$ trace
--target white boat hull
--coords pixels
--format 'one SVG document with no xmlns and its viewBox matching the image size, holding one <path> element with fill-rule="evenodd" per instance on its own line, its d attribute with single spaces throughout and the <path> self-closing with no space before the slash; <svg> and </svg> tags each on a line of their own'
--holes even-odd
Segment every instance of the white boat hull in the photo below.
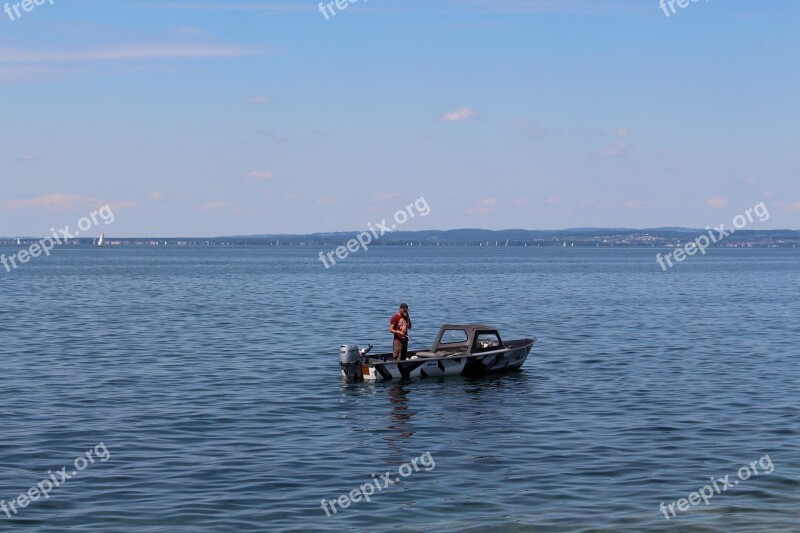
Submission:
<svg viewBox="0 0 800 533">
<path fill-rule="evenodd" d="M 429 352 L 413 352 L 409 353 L 410 358 L 402 361 L 377 361 L 373 358 L 368 358 L 361 366 L 361 372 L 365 381 L 386 381 L 432 377 L 440 377 L 456 375 L 470 377 L 476 377 L 490 373 L 520 368 L 525 362 L 536 339 L 532 339 L 516 346 L 510 346 L 503 349 L 471 355 L 459 354 L 443 357 L 437 357 Z M 348 377 L 343 370 L 343 376 Z"/>
</svg>

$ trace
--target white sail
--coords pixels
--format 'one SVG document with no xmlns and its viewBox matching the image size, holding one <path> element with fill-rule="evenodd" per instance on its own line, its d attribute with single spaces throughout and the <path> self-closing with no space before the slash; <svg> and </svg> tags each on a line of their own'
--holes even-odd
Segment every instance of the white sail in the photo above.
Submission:
<svg viewBox="0 0 800 533">
<path fill-rule="evenodd" d="M 21 245 L 22 243 L 21 244 L 21 240 L 19 237 L 17 240 L 17 245 Z"/>
<path fill-rule="evenodd" d="M 105 240 L 104 233 L 101 233 L 97 246 L 102 247 L 105 245 Z"/>
</svg>

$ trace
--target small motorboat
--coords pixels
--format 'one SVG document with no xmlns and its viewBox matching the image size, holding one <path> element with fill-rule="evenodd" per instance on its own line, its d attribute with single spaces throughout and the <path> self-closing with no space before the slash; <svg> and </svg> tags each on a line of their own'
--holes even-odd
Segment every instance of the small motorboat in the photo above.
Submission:
<svg viewBox="0 0 800 533">
<path fill-rule="evenodd" d="M 476 377 L 495 372 L 518 369 L 522 366 L 536 341 L 536 337 L 507 341 L 503 341 L 496 329 L 481 324 L 453 325 L 441 326 L 433 347 L 429 350 L 409 351 L 407 360 L 394 361 L 391 353 L 369 355 L 372 345 L 362 350 L 355 344 L 341 344 L 340 349 L 340 366 L 344 377 L 351 381 L 384 381 L 454 375 Z"/>
</svg>

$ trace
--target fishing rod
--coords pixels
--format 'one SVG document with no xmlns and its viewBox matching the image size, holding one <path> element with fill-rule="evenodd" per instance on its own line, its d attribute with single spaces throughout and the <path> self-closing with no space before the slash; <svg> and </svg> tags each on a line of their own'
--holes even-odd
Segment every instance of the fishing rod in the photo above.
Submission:
<svg viewBox="0 0 800 533">
<path fill-rule="evenodd" d="M 421 346 L 426 349 L 428 349 L 429 348 L 425 345 L 419 342 L 407 335 L 405 336 L 411 341 Z"/>
</svg>

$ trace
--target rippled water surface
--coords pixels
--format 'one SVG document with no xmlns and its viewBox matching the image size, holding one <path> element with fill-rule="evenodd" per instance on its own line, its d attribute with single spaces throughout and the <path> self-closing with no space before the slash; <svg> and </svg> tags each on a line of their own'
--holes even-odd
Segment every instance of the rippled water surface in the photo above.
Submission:
<svg viewBox="0 0 800 533">
<path fill-rule="evenodd" d="M 110 453 L 10 518 L 0 510 L 0 530 L 51 531 L 676 531 L 800 531 L 800 335 L 798 294 L 800 255 L 796 250 L 715 250 L 662 274 L 652 250 L 540 249 L 374 248 L 326 271 L 313 250 L 299 247 L 116 248 L 62 248 L 51 258 L 39 258 L 9 274 L 0 269 L 0 468 L 0 501 L 14 499 L 102 442 Z M 479 321 L 495 325 L 507 339 L 534 334 L 540 339 L 521 372 L 478 379 L 446 378 L 398 384 L 344 384 L 339 377 L 337 348 L 341 342 L 376 343 L 376 350 L 389 351 L 388 319 L 402 300 L 410 304 L 416 341 L 430 342 L 442 322 Z M 429 451 L 435 464 L 328 518 L 320 500 L 332 500 Z M 658 506 L 684 498 L 717 477 L 737 478 L 737 470 L 768 454 L 775 471 L 760 474 L 667 521 Z"/>
</svg>

